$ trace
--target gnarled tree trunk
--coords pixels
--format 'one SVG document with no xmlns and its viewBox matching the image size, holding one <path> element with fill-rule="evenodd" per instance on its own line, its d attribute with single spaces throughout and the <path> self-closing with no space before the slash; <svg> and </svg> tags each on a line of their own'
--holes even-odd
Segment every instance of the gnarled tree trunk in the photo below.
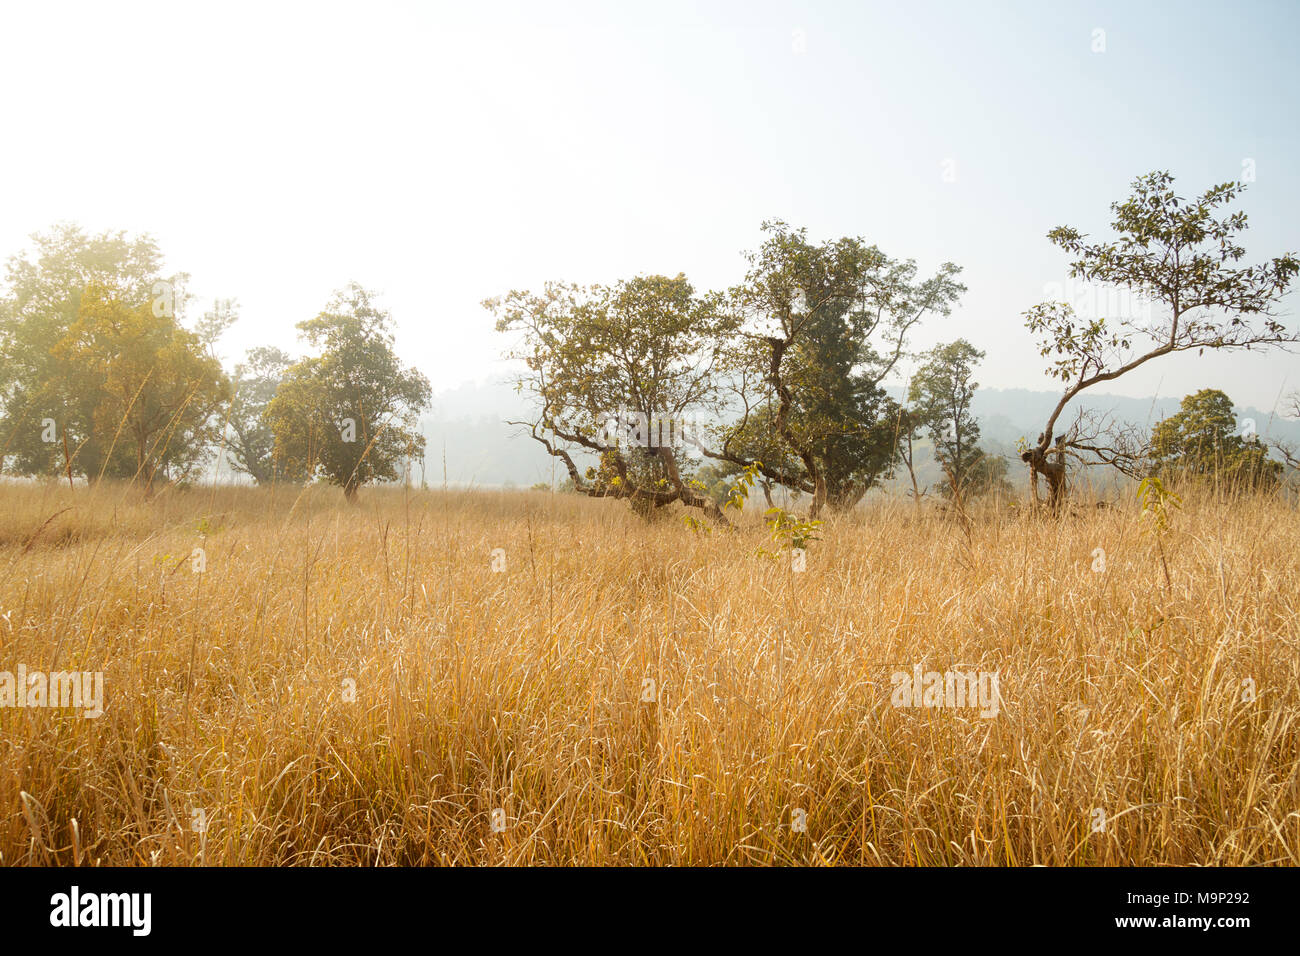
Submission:
<svg viewBox="0 0 1300 956">
<path fill-rule="evenodd" d="M 1038 501 L 1038 478 L 1041 473 L 1046 481 L 1048 489 L 1048 505 L 1053 512 L 1058 511 L 1064 500 L 1066 489 L 1066 473 L 1064 457 L 1064 448 L 1059 442 L 1056 448 L 1055 460 L 1050 460 L 1040 436 L 1040 444 L 1023 453 L 1021 457 L 1030 467 L 1031 492 L 1034 502 Z"/>
</svg>

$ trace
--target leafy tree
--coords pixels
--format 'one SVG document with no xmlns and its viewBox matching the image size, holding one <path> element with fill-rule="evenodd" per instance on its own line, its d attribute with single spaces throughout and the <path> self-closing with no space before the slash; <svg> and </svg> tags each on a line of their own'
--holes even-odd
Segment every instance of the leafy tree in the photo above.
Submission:
<svg viewBox="0 0 1300 956">
<path fill-rule="evenodd" d="M 1116 241 L 1091 243 L 1073 227 L 1057 227 L 1047 238 L 1075 257 L 1069 269 L 1071 277 L 1123 286 L 1153 305 L 1154 316 L 1080 321 L 1067 303 L 1044 302 L 1025 313 L 1028 330 L 1040 336 L 1040 354 L 1053 360 L 1048 373 L 1068 384 L 1035 443 L 1021 454 L 1031 468 L 1031 485 L 1036 498 L 1038 475 L 1046 478 L 1051 506 L 1058 507 L 1066 491 L 1065 453 L 1072 449 L 1107 459 L 1107 449 L 1083 439 L 1075 428 L 1054 437 L 1057 421 L 1069 402 L 1085 389 L 1116 379 L 1162 356 L 1190 350 L 1250 348 L 1257 345 L 1285 345 L 1300 341 L 1300 334 L 1287 329 L 1275 316 L 1275 309 L 1300 268 L 1295 254 L 1286 254 L 1255 266 L 1237 266 L 1246 252 L 1237 239 L 1247 226 L 1245 214 L 1237 211 L 1216 219 L 1216 210 L 1236 198 L 1245 186 L 1233 182 L 1216 185 L 1191 202 L 1175 193 L 1169 172 L 1154 172 L 1135 180 L 1129 200 L 1112 205 Z"/>
<path fill-rule="evenodd" d="M 696 473 L 696 481 L 699 487 L 722 508 L 726 508 L 730 501 L 733 507 L 743 508 L 743 501 L 736 505 L 735 492 L 737 479 L 742 475 L 746 475 L 746 489 L 756 483 L 763 494 L 768 508 L 776 507 L 772 495 L 774 483 L 760 474 L 754 469 L 747 473 L 739 466 L 727 461 L 714 461 L 701 466 Z M 794 492 L 796 497 L 800 493 Z"/>
<path fill-rule="evenodd" d="M 0 405 L 3 409 L 0 437 L 0 467 L 7 462 L 20 474 L 51 475 L 63 472 L 68 463 L 64 451 L 65 438 L 72 450 L 90 436 L 101 396 L 96 392 L 101 380 L 72 364 L 73 351 L 56 349 L 82 317 L 82 300 L 93 287 L 100 303 L 112 301 L 128 311 L 147 306 L 159 319 L 175 319 L 184 313 L 184 275 L 163 276 L 161 253 L 148 235 L 132 239 L 119 231 L 90 236 L 74 225 L 65 224 L 33 237 L 34 250 L 12 257 L 7 264 L 7 294 L 0 301 Z M 55 423 L 58 440 L 50 442 L 49 420 Z"/>
<path fill-rule="evenodd" d="M 1238 432 L 1238 426 L 1231 400 L 1224 392 L 1214 389 L 1204 389 L 1182 399 L 1179 412 L 1159 422 L 1153 431 L 1151 445 L 1153 472 L 1168 479 L 1173 475 L 1220 479 L 1228 483 L 1256 487 L 1271 487 L 1277 483 L 1282 470 L 1282 463 L 1270 460 L 1267 447 L 1254 436 L 1247 438 Z"/>
<path fill-rule="evenodd" d="M 77 320 L 51 352 L 54 358 L 73 373 L 86 390 L 81 404 L 90 411 L 88 421 L 73 421 L 66 430 L 78 439 L 74 464 L 87 475 L 140 479 L 149 495 L 158 476 L 180 480 L 207 454 L 216 435 L 219 409 L 229 398 L 229 384 L 218 362 L 205 352 L 197 335 L 182 328 L 171 315 L 159 315 L 151 305 L 128 305 L 95 284 L 82 295 Z"/>
<path fill-rule="evenodd" d="M 965 494 L 972 498 L 990 495 L 1009 496 L 1014 490 L 1007 478 L 1009 467 L 1007 460 L 1001 455 L 988 453 L 981 450 L 968 469 Z"/>
<path fill-rule="evenodd" d="M 774 220 L 762 224 L 768 236 L 757 252 L 749 253 L 746 278 L 731 294 L 732 306 L 744 322 L 731 358 L 741 407 L 738 424 L 724 432 L 720 449 L 710 455 L 745 468 L 761 462 L 760 472 L 768 479 L 811 495 L 811 517 L 828 505 L 839 510 L 851 507 L 889 472 L 894 460 L 899 408 L 886 396 L 882 383 L 903 355 L 908 335 L 927 313 L 947 315 L 965 287 L 955 281 L 960 269 L 948 262 L 930 279 L 918 280 L 915 262 L 894 260 L 859 238 L 843 238 L 818 245 L 810 242 L 805 231 Z"/>
<path fill-rule="evenodd" d="M 635 511 L 647 517 L 674 501 L 701 510 L 716 523 L 726 523 L 717 504 L 692 480 L 700 420 L 717 415 L 720 408 L 718 368 L 732 325 L 716 294 L 697 295 L 685 276 L 641 276 L 609 285 L 581 286 L 549 282 L 541 295 L 519 290 L 483 303 L 495 315 L 497 330 L 515 337 L 507 356 L 521 361 L 526 369 L 516 384 L 537 403 L 532 421 L 511 423 L 526 426 L 531 436 L 564 464 L 576 489 L 586 495 L 628 500 Z M 582 471 L 573 455 L 595 456 L 597 463 Z"/>
<path fill-rule="evenodd" d="M 560 494 L 576 494 L 576 489 L 571 479 L 565 477 L 563 480 L 553 485 L 549 482 L 543 481 L 534 483 L 529 489 L 533 491 L 548 492 L 552 492 Z"/>
<path fill-rule="evenodd" d="M 981 430 L 970 408 L 978 383 L 973 380 L 974 367 L 985 355 L 962 338 L 952 343 L 939 345 L 927 353 L 924 361 L 912 379 L 908 397 L 914 419 L 924 424 L 935 451 L 935 456 L 948 479 L 942 489 L 945 497 L 965 497 L 973 468 L 983 455 L 977 445 Z"/>
<path fill-rule="evenodd" d="M 0 304 L 0 392 L 3 396 L 5 453 L 16 472 L 36 475 L 61 473 L 139 479 L 150 494 L 157 478 L 180 479 L 208 453 L 218 409 L 227 396 L 225 375 L 198 338 L 179 324 L 186 300 L 183 274 L 164 278 L 157 246 L 147 236 L 129 240 L 122 232 L 88 236 L 75 226 L 65 225 L 34 237 L 35 254 L 15 256 L 8 264 L 9 293 Z"/>
<path fill-rule="evenodd" d="M 236 366 L 233 387 L 234 394 L 229 415 L 228 446 L 232 467 L 249 475 L 259 484 L 271 483 L 276 477 L 297 481 L 304 476 L 301 470 L 288 474 L 277 472 L 275 456 L 275 438 L 265 414 L 281 382 L 294 363 L 288 354 L 277 348 L 259 347 L 248 351 L 245 362 Z"/>
<path fill-rule="evenodd" d="M 396 480 L 403 463 L 423 453 L 424 438 L 418 429 L 418 413 L 430 405 L 432 391 L 426 378 L 416 370 L 404 367 L 394 353 L 391 316 L 374 303 L 374 294 L 354 283 L 337 293 L 317 317 L 297 324 L 302 337 L 320 353 L 302 360 L 287 369 L 264 414 L 273 435 L 277 466 L 285 473 L 323 476 L 343 489 L 347 500 L 356 502 L 359 487 L 373 480 Z"/>
</svg>

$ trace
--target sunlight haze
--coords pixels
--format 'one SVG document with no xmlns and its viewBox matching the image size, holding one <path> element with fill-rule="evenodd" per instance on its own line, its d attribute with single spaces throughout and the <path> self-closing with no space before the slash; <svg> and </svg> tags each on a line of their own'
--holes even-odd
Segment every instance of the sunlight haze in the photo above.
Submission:
<svg viewBox="0 0 1300 956">
<path fill-rule="evenodd" d="M 6 6 L 0 16 L 0 79 L 9 134 L 0 161 L 6 192 L 0 247 L 5 258 L 29 247 L 28 235 L 62 221 L 156 236 L 171 268 L 190 272 L 199 312 L 216 296 L 238 298 L 243 319 L 220 343 L 227 367 L 257 343 L 299 350 L 294 324 L 319 312 L 332 290 L 353 279 L 378 290 L 397 321 L 399 351 L 428 375 L 436 392 L 506 373 L 483 298 L 557 279 L 602 283 L 640 273 L 686 274 L 699 289 L 734 285 L 767 217 L 807 227 L 814 240 L 857 234 L 929 272 L 948 259 L 963 267 L 968 291 L 952 318 L 926 323 L 914 347 L 963 336 L 987 351 L 980 384 L 1053 391 L 1020 314 L 1065 281 L 1066 257 L 1043 238 L 1057 224 L 1105 235 L 1108 208 L 1140 173 L 1169 168 L 1185 196 L 1241 176 L 1247 159 L 1257 175 L 1240 205 L 1252 216 L 1245 243 L 1252 262 L 1295 249 L 1300 215 L 1293 50 L 1299 18 L 1294 4 L 1258 4 L 1250 17 L 1224 17 L 1196 4 L 1007 4 L 990 13 L 962 4 L 749 3 L 501 4 L 51 4 Z M 1239 403 L 1268 409 L 1300 380 L 1293 355 L 1178 356 L 1115 384 L 1116 393 L 1176 397 L 1202 386 L 1222 387 Z M 1104 52 L 1094 52 L 1094 30 L 1104 30 Z"/>
</svg>

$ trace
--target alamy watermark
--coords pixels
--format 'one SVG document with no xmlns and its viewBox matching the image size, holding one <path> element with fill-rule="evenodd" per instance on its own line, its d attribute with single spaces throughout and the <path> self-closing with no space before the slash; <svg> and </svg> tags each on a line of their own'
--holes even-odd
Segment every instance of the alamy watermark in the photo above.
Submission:
<svg viewBox="0 0 1300 956">
<path fill-rule="evenodd" d="M 596 442 L 604 449 L 643 448 L 679 448 L 701 445 L 706 422 L 703 416 L 685 412 L 644 412 L 625 409 L 621 409 L 600 415 L 596 423 Z"/>
<path fill-rule="evenodd" d="M 84 710 L 84 718 L 94 719 L 103 715 L 103 672 L 58 671 L 52 672 L 28 671 L 25 665 L 19 664 L 16 672 L 0 671 L 0 707 L 29 708 L 72 708 Z"/>
<path fill-rule="evenodd" d="M 118 893 L 102 892 L 81 892 L 79 885 L 72 885 L 68 893 L 55 893 L 51 898 L 50 926 L 58 928 L 95 927 L 129 927 L 135 937 L 149 936 L 151 930 L 151 892 Z"/>
<path fill-rule="evenodd" d="M 896 707 L 917 707 L 936 708 L 979 707 L 979 717 L 988 718 L 996 717 L 1000 711 L 999 672 L 967 671 L 923 672 L 921 665 L 916 664 L 911 674 L 903 671 L 894 672 L 890 677 L 893 688 L 891 703 Z"/>
<path fill-rule="evenodd" d="M 1110 319 L 1119 321 L 1140 322 L 1150 321 L 1154 314 L 1151 301 L 1129 288 L 1078 280 L 1071 278 L 1063 282 L 1054 281 L 1044 284 L 1043 297 L 1049 301 L 1066 303 L 1081 317 L 1089 319 Z"/>
</svg>

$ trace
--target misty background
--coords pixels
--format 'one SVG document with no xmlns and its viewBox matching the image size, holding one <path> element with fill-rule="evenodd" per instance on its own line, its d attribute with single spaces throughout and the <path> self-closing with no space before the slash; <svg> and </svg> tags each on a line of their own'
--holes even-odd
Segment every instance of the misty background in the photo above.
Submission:
<svg viewBox="0 0 1300 956">
<path fill-rule="evenodd" d="M 0 100 L 10 133 L 1 154 L 0 256 L 14 255 L 55 222 L 154 235 L 171 269 L 189 271 L 199 313 L 216 297 L 237 298 L 243 318 L 220 343 L 228 369 L 256 344 L 301 352 L 294 325 L 318 313 L 334 290 L 353 280 L 380 292 L 397 325 L 397 352 L 427 375 L 438 394 L 439 420 L 497 417 L 494 381 L 509 374 L 482 299 L 556 279 L 588 283 L 683 271 L 700 290 L 736 283 L 768 217 L 807 227 L 813 241 L 856 234 L 929 273 L 943 260 L 960 264 L 968 290 L 951 318 L 926 324 L 911 345 L 918 351 L 962 336 L 988 353 L 978 377 L 986 389 L 1051 389 L 1021 314 L 1066 283 L 1066 258 L 1044 235 L 1062 223 L 1099 235 L 1136 175 L 1168 168 L 1185 194 L 1249 176 L 1240 206 L 1252 219 L 1246 245 L 1252 262 L 1296 248 L 1300 215 L 1300 138 L 1292 107 L 1300 90 L 1294 59 L 1300 4 L 1250 1 L 1227 10 L 1208 3 L 1002 3 L 676 2 L 641 5 L 586 2 L 105 4 L 57 1 L 0 8 Z M 1176 396 L 1218 387 L 1244 406 L 1266 411 L 1300 382 L 1296 357 L 1273 352 L 1174 357 L 1125 377 L 1113 390 L 1126 397 Z M 486 481 L 510 473 L 471 441 L 457 467 Z M 485 406 L 462 413 L 465 384 L 474 383 Z M 1033 416 L 1008 414 L 1007 436 Z"/>
<path fill-rule="evenodd" d="M 538 483 L 561 485 L 567 476 L 561 463 L 547 455 L 543 448 L 519 428 L 505 423 L 511 420 L 527 420 L 532 410 L 506 378 L 480 383 L 469 383 L 435 394 L 433 411 L 420 419 L 427 440 L 425 481 L 432 488 L 443 482 L 443 456 L 445 448 L 447 484 L 460 487 L 529 487 Z M 1060 392 L 1041 390 L 979 388 L 972 403 L 981 428 L 980 443 L 989 453 L 1005 455 L 1011 465 L 1007 479 L 1018 485 L 1026 483 L 1027 473 L 1015 454 L 1017 438 L 1033 440 L 1059 398 Z M 1081 396 L 1070 408 L 1090 408 L 1149 429 L 1159 420 L 1178 411 L 1181 396 L 1135 398 L 1101 393 Z M 1300 422 L 1250 406 L 1235 406 L 1239 422 L 1254 418 L 1257 432 L 1265 442 L 1281 441 L 1300 446 Z M 943 475 L 926 446 L 920 455 L 919 481 L 937 486 Z M 884 482 L 884 489 L 901 489 L 907 473 L 901 470 L 892 481 Z M 1110 480 L 1106 468 L 1095 469 L 1098 480 Z M 891 389 L 891 396 L 901 401 L 904 397 L 902 389 Z"/>
</svg>

